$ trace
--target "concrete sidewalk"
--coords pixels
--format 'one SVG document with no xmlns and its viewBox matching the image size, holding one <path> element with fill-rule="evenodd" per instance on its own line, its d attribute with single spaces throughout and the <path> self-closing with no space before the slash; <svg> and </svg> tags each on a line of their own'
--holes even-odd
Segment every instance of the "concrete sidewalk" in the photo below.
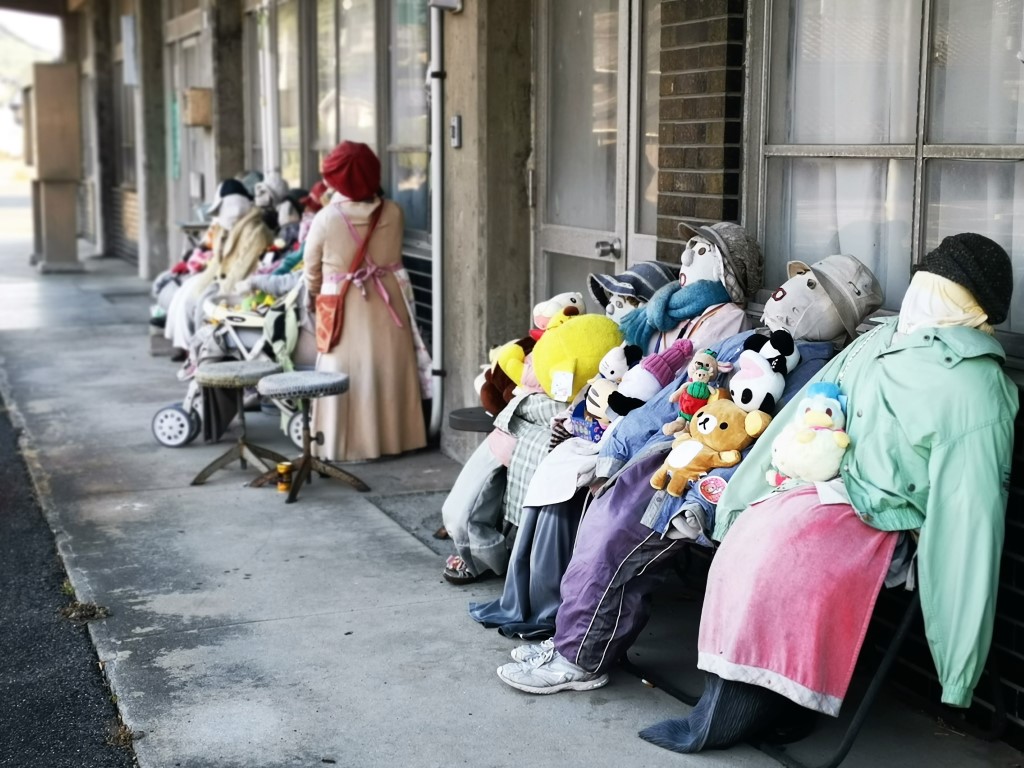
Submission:
<svg viewBox="0 0 1024 768">
<path fill-rule="evenodd" d="M 400 509 L 425 532 L 439 522 L 440 501 L 460 467 L 434 451 L 352 468 L 373 488 L 366 496 L 341 483 L 318 481 L 305 489 L 298 504 L 286 506 L 275 490 L 244 487 L 255 472 L 235 468 L 219 472 L 203 487 L 189 487 L 190 478 L 227 444 L 164 449 L 151 436 L 149 422 L 159 407 L 182 397 L 184 390 L 167 359 L 149 357 L 145 323 L 148 289 L 124 263 L 93 261 L 86 276 L 40 276 L 25 266 L 27 242 L 0 242 L 0 374 L 4 393 L 24 426 L 26 455 L 78 597 L 107 606 L 111 617 L 91 624 L 93 638 L 127 724 L 139 735 L 135 747 L 140 766 L 400 766 L 693 765 L 774 766 L 774 761 L 748 747 L 684 758 L 637 739 L 639 728 L 686 711 L 678 702 L 617 670 L 609 687 L 593 693 L 532 697 L 501 685 L 493 672 L 516 644 L 474 624 L 466 614 L 466 600 L 495 597 L 498 581 L 456 589 L 441 580 L 439 556 L 377 507 Z M 940 732 L 923 716 L 903 710 L 863 736 L 846 765 L 919 764 L 969 766 L 1013 765 L 1021 756 L 1004 745 L 989 745 Z M 249 422 L 255 440 L 285 453 L 293 453 L 273 417 L 255 416 Z"/>
</svg>

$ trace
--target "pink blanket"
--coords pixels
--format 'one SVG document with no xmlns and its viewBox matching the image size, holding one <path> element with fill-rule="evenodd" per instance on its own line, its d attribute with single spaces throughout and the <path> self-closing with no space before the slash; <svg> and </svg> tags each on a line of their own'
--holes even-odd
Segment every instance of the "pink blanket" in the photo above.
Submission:
<svg viewBox="0 0 1024 768">
<path fill-rule="evenodd" d="M 839 711 L 880 589 L 883 584 L 897 539 L 897 534 L 878 531 L 861 522 L 850 504 L 822 504 L 812 484 L 778 494 L 749 508 L 730 530 L 712 563 L 700 626 L 698 666 L 721 677 L 769 688 L 801 705 L 836 717 Z"/>
</svg>

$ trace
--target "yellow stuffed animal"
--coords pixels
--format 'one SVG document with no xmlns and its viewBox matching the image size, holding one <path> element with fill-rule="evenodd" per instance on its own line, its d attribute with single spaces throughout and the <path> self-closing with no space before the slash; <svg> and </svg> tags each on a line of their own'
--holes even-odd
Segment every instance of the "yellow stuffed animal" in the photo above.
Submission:
<svg viewBox="0 0 1024 768">
<path fill-rule="evenodd" d="M 665 489 L 670 496 L 680 497 L 689 483 L 717 467 L 729 467 L 739 463 L 742 451 L 764 432 L 771 420 L 770 414 L 760 411 L 746 412 L 730 400 L 726 389 L 720 388 L 712 392 L 708 402 L 693 415 L 688 431 L 681 432 L 673 442 L 673 446 L 662 466 L 651 478 L 651 486 L 659 490 Z"/>
<path fill-rule="evenodd" d="M 623 342 L 618 324 L 603 315 L 587 314 L 566 317 L 560 312 L 549 324 L 543 336 L 537 341 L 532 354 L 534 371 L 541 386 L 552 399 L 564 402 L 571 402 L 587 382 L 598 374 L 600 361 L 608 351 Z"/>
</svg>

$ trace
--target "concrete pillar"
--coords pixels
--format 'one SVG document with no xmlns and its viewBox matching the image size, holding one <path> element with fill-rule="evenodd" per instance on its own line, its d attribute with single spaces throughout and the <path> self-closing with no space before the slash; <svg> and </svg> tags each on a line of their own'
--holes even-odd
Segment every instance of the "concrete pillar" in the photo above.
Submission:
<svg viewBox="0 0 1024 768">
<path fill-rule="evenodd" d="M 480 404 L 472 385 L 490 347 L 524 335 L 530 324 L 531 220 L 528 202 L 526 169 L 531 150 L 531 3 L 481 0 L 465 4 L 465 12 L 445 15 L 445 124 L 455 115 L 462 116 L 463 148 L 445 150 L 445 306 L 444 310 L 446 387 L 442 450 L 456 459 L 464 460 L 480 441 L 480 435 L 449 430 L 446 415 L 453 409 Z"/>
<path fill-rule="evenodd" d="M 138 2 L 136 10 L 137 50 L 140 87 L 136 89 L 136 160 L 139 215 L 138 259 L 139 277 L 150 280 L 169 266 L 167 228 L 168 209 L 167 192 L 166 132 L 163 27 L 161 7 L 159 3 Z"/>
<path fill-rule="evenodd" d="M 241 0 L 211 0 L 209 12 L 212 22 L 212 50 L 214 101 L 213 127 L 215 162 L 215 179 L 222 179 L 234 176 L 245 169 L 244 93 L 243 68 L 243 6 Z"/>
<path fill-rule="evenodd" d="M 62 56 L 64 62 L 79 62 L 82 54 L 80 47 L 81 34 L 80 29 L 84 22 L 81 14 L 75 13 L 61 15 L 62 43 Z"/>
</svg>

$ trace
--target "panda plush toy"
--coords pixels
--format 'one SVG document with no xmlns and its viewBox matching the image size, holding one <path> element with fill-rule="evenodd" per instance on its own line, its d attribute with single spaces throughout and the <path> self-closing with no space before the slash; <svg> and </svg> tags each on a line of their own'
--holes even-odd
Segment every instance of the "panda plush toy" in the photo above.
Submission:
<svg viewBox="0 0 1024 768">
<path fill-rule="evenodd" d="M 785 377 L 800 363 L 800 353 L 791 334 L 784 330 L 777 330 L 766 336 L 754 333 L 745 340 L 744 349 L 738 358 L 736 368 L 730 379 L 729 389 L 733 402 L 746 412 L 761 411 L 773 413 L 785 388 Z"/>
</svg>

